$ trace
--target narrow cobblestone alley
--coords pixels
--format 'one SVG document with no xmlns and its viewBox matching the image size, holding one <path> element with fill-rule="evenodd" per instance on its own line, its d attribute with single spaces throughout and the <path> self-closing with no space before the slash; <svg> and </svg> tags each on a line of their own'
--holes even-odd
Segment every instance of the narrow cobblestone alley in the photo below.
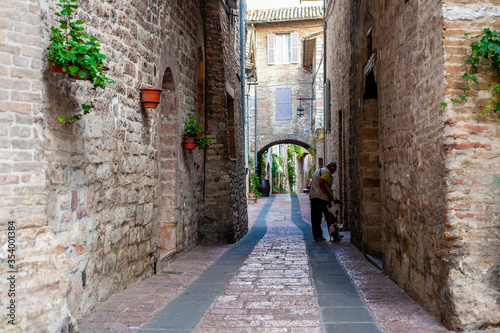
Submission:
<svg viewBox="0 0 500 333">
<path fill-rule="evenodd" d="M 160 273 L 128 288 L 102 304 L 78 324 L 81 332 L 175 332 L 219 333 L 230 332 L 394 332 L 449 332 L 437 320 L 371 264 L 345 239 L 339 243 L 315 243 L 310 233 L 308 196 L 304 195 L 274 195 L 268 198 L 261 198 L 257 204 L 249 206 L 250 232 L 239 242 L 233 245 L 199 246 L 163 268 Z"/>
</svg>

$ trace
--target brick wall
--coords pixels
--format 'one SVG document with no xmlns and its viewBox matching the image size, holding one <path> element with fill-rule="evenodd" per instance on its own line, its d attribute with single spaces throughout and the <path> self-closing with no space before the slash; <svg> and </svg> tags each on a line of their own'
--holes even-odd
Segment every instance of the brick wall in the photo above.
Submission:
<svg viewBox="0 0 500 333">
<path fill-rule="evenodd" d="M 445 100 L 449 106 L 443 110 L 443 151 L 445 162 L 447 192 L 445 196 L 446 204 L 443 258 L 444 268 L 449 278 L 442 293 L 447 299 L 441 312 L 450 314 L 444 318 L 448 327 L 455 328 L 473 328 L 500 323 L 500 306 L 498 302 L 500 290 L 494 285 L 498 286 L 498 269 L 500 241 L 498 235 L 498 231 L 500 220 L 497 199 L 500 192 L 498 178 L 500 140 L 498 135 L 500 122 L 498 114 L 480 116 L 481 106 L 487 105 L 488 94 L 485 90 L 491 82 L 499 82 L 498 73 L 486 66 L 480 66 L 478 78 L 479 85 L 472 84 L 473 91 L 467 103 L 455 104 L 449 100 L 457 97 L 464 87 L 463 76 L 465 69 L 466 54 L 470 52 L 470 40 L 464 36 L 465 31 L 475 35 L 480 33 L 485 28 L 500 30 L 499 4 L 486 1 L 465 2 L 443 1 L 443 40 L 445 65 Z"/>
<path fill-rule="evenodd" d="M 212 36 L 208 49 L 225 34 L 224 56 L 213 62 L 213 51 L 205 53 L 204 32 L 204 7 L 197 1 L 173 1 L 165 3 L 79 2 L 78 17 L 85 20 L 88 32 L 100 38 L 102 51 L 107 55 L 108 76 L 116 80 L 105 89 L 96 91 L 96 109 L 72 126 L 61 125 L 56 117 L 80 112 L 79 104 L 89 100 L 94 93 L 87 82 L 67 80 L 64 75 L 50 72 L 44 56 L 55 6 L 52 0 L 8 2 L 1 10 L 3 33 L 0 37 L 1 77 L 1 165 L 2 225 L 11 218 L 18 224 L 19 271 L 23 273 L 18 301 L 23 304 L 19 326 L 28 332 L 50 325 L 50 330 L 68 329 L 97 304 L 123 288 L 153 273 L 149 254 L 182 253 L 200 241 L 200 225 L 213 210 L 219 220 L 223 215 L 229 230 L 234 229 L 232 241 L 241 237 L 247 229 L 245 198 L 236 199 L 228 209 L 227 196 L 233 192 L 244 193 L 244 167 L 242 153 L 230 162 L 228 158 L 227 108 L 224 92 L 217 91 L 205 100 L 210 112 L 200 118 L 215 143 L 208 152 L 182 150 L 181 140 L 188 111 L 206 103 L 199 91 L 198 65 L 206 60 L 207 81 L 215 87 L 233 87 L 235 124 L 241 124 L 240 97 L 236 76 L 239 62 L 233 33 L 226 25 Z M 158 109 L 143 109 L 138 101 L 141 87 L 163 87 L 162 100 Z M 213 65 L 213 71 L 227 67 L 224 76 L 209 77 L 208 64 Z M 236 125 L 234 141 L 242 152 L 241 125 Z M 215 178 L 220 179 L 228 190 L 211 188 Z M 218 15 L 225 9 L 216 6 L 208 16 Z M 206 239 L 216 239 L 216 231 L 208 230 Z M 227 157 L 225 161 L 214 159 L 218 155 Z M 86 286 L 82 282 L 82 273 L 86 273 Z"/>
<path fill-rule="evenodd" d="M 331 105 L 332 129 L 338 132 L 327 134 L 327 155 L 340 161 L 338 192 L 344 204 L 342 216 L 350 223 L 353 241 L 363 252 L 369 252 L 368 245 L 379 236 L 368 235 L 363 214 L 368 203 L 363 182 L 368 164 L 376 162 L 376 151 L 367 149 L 367 134 L 363 118 L 370 109 L 378 111 L 379 156 L 381 164 L 380 191 L 384 271 L 412 296 L 441 318 L 445 325 L 456 330 L 484 327 L 498 323 L 498 305 L 492 300 L 498 298 L 498 289 L 491 287 L 497 273 L 498 239 L 495 235 L 498 222 L 498 214 L 493 204 L 497 188 L 496 173 L 498 138 L 493 134 L 498 127 L 498 117 L 492 116 L 475 121 L 478 111 L 473 106 L 484 104 L 481 92 L 466 105 L 454 105 L 448 99 L 465 85 L 461 81 L 466 50 L 463 34 L 468 28 L 478 33 L 485 26 L 495 27 L 497 7 L 488 3 L 450 2 L 443 5 L 435 1 L 393 1 L 377 2 L 335 2 L 335 11 L 328 11 L 326 36 L 327 78 L 336 83 L 331 88 Z M 375 76 L 378 91 L 376 109 L 363 98 L 369 54 L 367 32 L 372 25 L 372 49 L 376 51 Z M 442 112 L 440 104 L 445 100 L 451 105 Z M 493 72 L 486 72 L 486 82 L 492 79 Z M 342 118 L 336 113 L 342 109 Z M 358 202 L 361 209 L 356 213 Z"/>
<path fill-rule="evenodd" d="M 350 99 L 353 92 L 349 87 L 350 82 L 349 75 L 351 65 L 350 56 L 351 58 L 350 27 L 348 23 L 350 18 L 350 5 L 344 1 L 333 10 L 331 4 L 327 9 L 325 27 L 325 59 L 326 75 L 325 79 L 330 80 L 330 87 L 328 92 L 329 98 L 328 106 L 330 118 L 330 130 L 324 132 L 324 138 L 317 142 L 318 158 L 324 158 L 323 166 L 331 160 L 338 161 L 338 171 L 334 177 L 333 186 L 335 197 L 345 204 L 341 207 L 341 213 L 345 224 L 351 225 L 357 220 L 357 216 L 353 218 L 346 218 L 353 215 L 353 195 L 348 190 L 351 166 L 348 159 L 350 146 L 348 140 L 350 130 L 348 124 L 350 113 Z"/>
<path fill-rule="evenodd" d="M 303 45 L 301 38 L 315 32 L 322 31 L 322 20 L 305 20 L 303 21 L 277 22 L 262 24 L 254 24 L 255 31 L 252 26 L 248 26 L 248 30 L 256 32 L 256 68 L 258 81 L 257 92 L 257 149 L 260 154 L 264 148 L 274 142 L 291 142 L 295 140 L 304 146 L 310 146 L 312 142 L 312 133 L 309 126 L 311 121 L 309 105 L 312 101 L 302 101 L 302 105 L 305 109 L 302 117 L 297 116 L 297 108 L 300 104 L 298 98 L 311 98 L 311 74 L 302 69 L 302 49 Z M 267 34 L 274 34 L 287 33 L 298 32 L 298 63 L 268 65 L 267 44 Z M 292 92 L 292 104 L 291 108 L 292 118 L 288 120 L 276 120 L 276 88 L 289 87 Z M 250 109 L 249 117 L 250 133 L 250 150 L 254 150 L 254 109 Z M 253 85 L 249 91 L 250 95 L 249 99 L 252 107 L 255 91 Z M 313 97 L 322 98 L 322 95 Z"/>
<path fill-rule="evenodd" d="M 239 44 L 235 39 L 239 34 L 239 20 L 232 24 L 221 1 L 213 0 L 207 3 L 207 65 L 206 69 L 207 97 L 207 133 L 214 139 L 213 143 L 207 150 L 207 168 L 206 197 L 203 221 L 200 227 L 200 240 L 204 242 L 234 242 L 241 238 L 248 230 L 246 194 L 245 163 L 243 129 L 243 123 L 241 111 L 241 89 L 239 55 Z M 231 144 L 235 145 L 236 149 L 232 150 Z M 231 123 L 231 131 L 227 125 Z"/>
<path fill-rule="evenodd" d="M 0 321 L 0 327 L 7 329 L 18 329 L 29 331 L 37 327 L 46 327 L 48 322 L 55 331 L 62 321 L 68 321 L 69 312 L 65 297 L 70 281 L 68 267 L 75 267 L 78 263 L 67 254 L 55 235 L 47 217 L 46 207 L 50 197 L 46 195 L 50 185 L 46 180 L 51 179 L 55 182 L 66 181 L 66 175 L 55 171 L 51 175 L 45 161 L 44 147 L 47 143 L 43 135 L 44 122 L 41 113 L 44 107 L 44 87 L 42 77 L 44 45 L 39 35 L 41 20 L 41 9 L 38 1 L 8 1 L 3 3 L 0 9 L 1 22 L 0 43 L 0 188 L 0 241 L 2 245 L 2 264 L 0 270 L 2 278 L 0 285 L 3 291 L 1 297 L 3 306 L 15 299 L 16 311 L 15 326 L 8 324 L 6 315 Z M 5 278 L 13 274 L 6 272 L 14 270 L 7 266 L 7 221 L 15 222 L 15 257 L 15 298 L 8 297 L 7 292 L 10 288 L 10 283 Z"/>
</svg>

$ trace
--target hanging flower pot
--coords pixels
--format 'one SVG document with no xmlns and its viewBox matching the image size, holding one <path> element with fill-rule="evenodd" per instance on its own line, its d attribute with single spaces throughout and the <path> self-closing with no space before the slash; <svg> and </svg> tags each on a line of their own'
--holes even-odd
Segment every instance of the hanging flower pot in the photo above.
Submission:
<svg viewBox="0 0 500 333">
<path fill-rule="evenodd" d="M 161 95 L 162 89 L 154 88 L 140 88 L 141 94 L 141 102 L 145 108 L 157 108 L 158 104 L 159 104 Z"/>
<path fill-rule="evenodd" d="M 191 137 L 185 137 L 184 140 L 184 148 L 187 150 L 194 150 L 196 147 L 196 143 L 195 138 Z"/>
<path fill-rule="evenodd" d="M 51 72 L 58 73 L 64 73 L 63 71 L 63 67 L 61 66 L 52 65 L 49 61 L 49 68 Z"/>
<path fill-rule="evenodd" d="M 58 73 L 64 73 L 63 70 L 63 66 L 54 65 L 49 61 L 49 68 L 51 72 Z M 47 48 L 48 51 L 51 47 L 51 45 L 50 44 Z"/>
</svg>

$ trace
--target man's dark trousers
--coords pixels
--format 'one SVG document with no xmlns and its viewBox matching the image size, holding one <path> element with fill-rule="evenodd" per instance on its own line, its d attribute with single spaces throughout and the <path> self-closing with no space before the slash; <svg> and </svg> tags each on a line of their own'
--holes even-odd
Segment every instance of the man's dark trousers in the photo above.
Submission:
<svg viewBox="0 0 500 333">
<path fill-rule="evenodd" d="M 316 240 L 319 237 L 323 237 L 323 234 L 321 226 L 322 218 L 322 213 L 324 216 L 326 221 L 328 221 L 328 208 L 331 204 L 329 202 L 318 198 L 310 199 L 311 207 L 311 221 L 313 238 Z"/>
</svg>

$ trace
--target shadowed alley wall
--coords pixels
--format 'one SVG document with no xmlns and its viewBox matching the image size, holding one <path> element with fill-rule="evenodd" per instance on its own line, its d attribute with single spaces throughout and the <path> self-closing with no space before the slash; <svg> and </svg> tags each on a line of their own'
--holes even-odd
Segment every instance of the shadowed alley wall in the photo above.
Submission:
<svg viewBox="0 0 500 333">
<path fill-rule="evenodd" d="M 432 1 L 366 1 L 357 2 L 343 1 L 330 2 L 326 12 L 326 76 L 331 82 L 330 100 L 331 132 L 326 134 L 327 155 L 340 162 L 336 191 L 344 203 L 342 215 L 351 227 L 353 243 L 366 254 L 382 254 L 385 272 L 413 297 L 442 319 L 446 326 L 453 329 L 474 329 L 499 324 L 498 282 L 498 211 L 495 198 L 498 194 L 496 179 L 499 159 L 498 115 L 480 118 L 478 123 L 472 123 L 479 113 L 480 99 L 465 105 L 452 105 L 443 110 L 441 104 L 447 100 L 465 85 L 460 81 L 465 69 L 465 54 L 471 50 L 462 34 L 470 30 L 473 34 L 485 27 L 498 28 L 497 6 L 484 2 L 472 4 Z M 377 157 L 374 149 L 378 145 L 379 169 L 380 208 L 369 201 L 371 194 L 375 199 L 376 177 L 367 182 L 367 170 L 375 176 Z M 366 122 L 375 109 L 378 116 Z M 368 214 L 375 218 L 379 212 L 381 219 L 367 219 Z"/>
<path fill-rule="evenodd" d="M 19 287 L 19 327 L 25 331 L 71 331 L 79 318 L 115 293 L 153 273 L 150 256 L 173 256 L 188 250 L 201 241 L 234 242 L 247 232 L 246 202 L 243 194 L 245 172 L 243 155 L 239 152 L 230 157 L 230 145 L 234 151 L 243 151 L 239 83 L 239 66 L 238 21 L 225 14 L 228 10 L 221 1 L 208 2 L 167 0 L 158 2 L 78 1 L 77 17 L 84 20 L 87 31 L 99 38 L 109 71 L 107 75 L 116 81 L 95 92 L 95 109 L 73 125 L 65 126 L 57 121 L 57 115 L 65 116 L 81 112 L 80 103 L 90 101 L 94 95 L 89 82 L 68 80 L 64 74 L 56 74 L 49 71 L 45 53 L 56 7 L 53 0 L 12 1 L 0 9 L 3 20 L 0 54 L 2 61 L 1 109 L 0 184 L 2 229 L 10 219 L 17 223 Z M 206 150 L 185 151 L 181 145 L 188 111 L 195 108 L 214 144 Z M 164 88 L 158 109 L 143 109 L 139 102 L 139 87 Z M 222 234 L 215 228 L 203 229 L 215 216 L 224 229 Z M 2 230 L 0 239 L 4 245 L 7 233 Z"/>
</svg>

